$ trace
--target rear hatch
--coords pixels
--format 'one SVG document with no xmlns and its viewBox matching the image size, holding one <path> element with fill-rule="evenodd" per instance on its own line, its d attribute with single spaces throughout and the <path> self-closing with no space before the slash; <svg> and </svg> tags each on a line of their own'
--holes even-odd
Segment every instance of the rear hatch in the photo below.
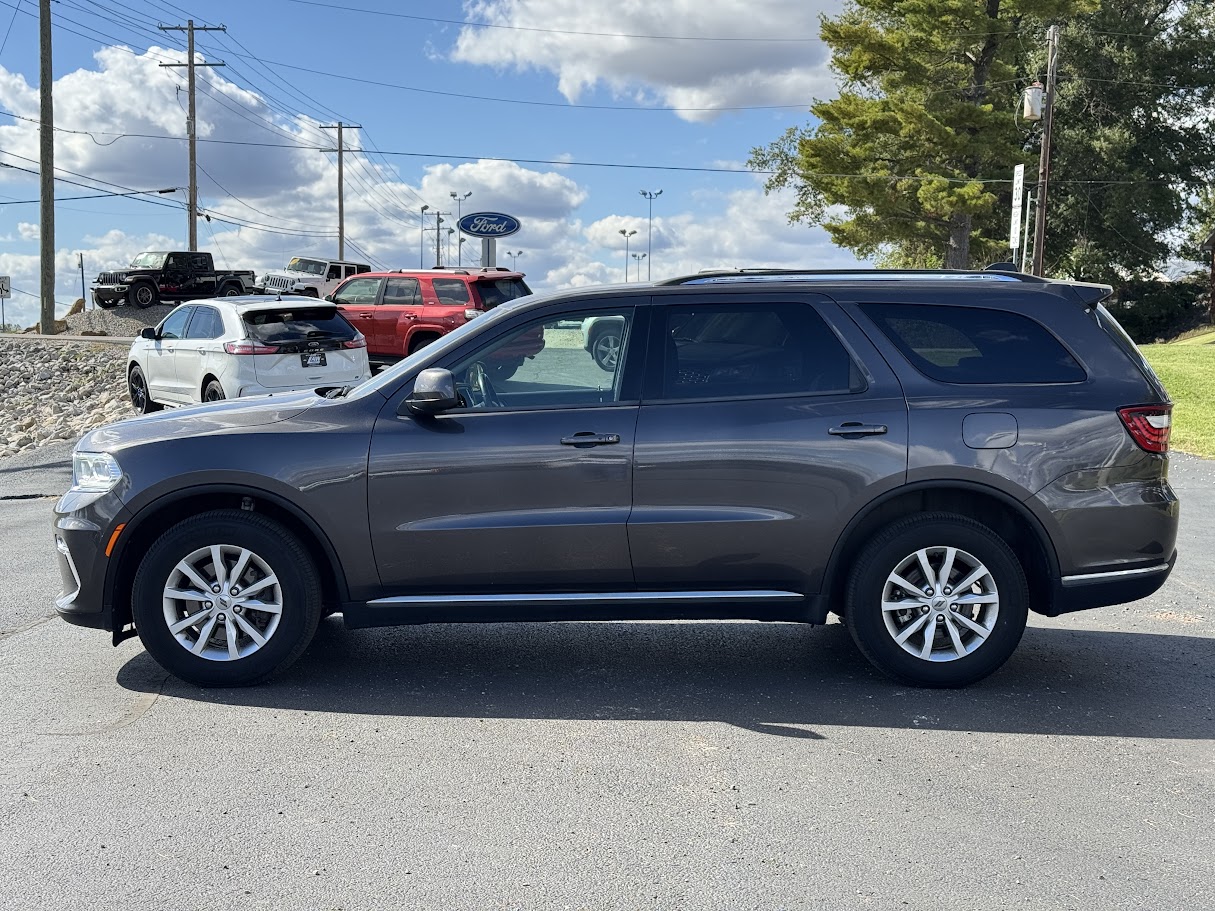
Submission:
<svg viewBox="0 0 1215 911">
<path fill-rule="evenodd" d="M 258 383 L 269 388 L 286 388 L 321 384 L 358 382 L 369 377 L 365 338 L 338 312 L 336 305 L 320 303 L 297 306 L 276 302 L 277 306 L 247 310 L 241 313 L 248 342 L 233 343 L 233 347 L 245 346 L 250 350 L 233 352 L 252 355 Z"/>
</svg>

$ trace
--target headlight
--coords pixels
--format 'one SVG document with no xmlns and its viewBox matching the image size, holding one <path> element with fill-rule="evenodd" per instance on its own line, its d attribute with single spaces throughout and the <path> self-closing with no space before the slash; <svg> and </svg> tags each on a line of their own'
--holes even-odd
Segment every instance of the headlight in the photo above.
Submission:
<svg viewBox="0 0 1215 911">
<path fill-rule="evenodd" d="M 114 457 L 107 453 L 74 452 L 73 457 L 73 478 L 72 489 L 80 491 L 103 492 L 113 489 L 122 477 L 122 471 Z"/>
</svg>

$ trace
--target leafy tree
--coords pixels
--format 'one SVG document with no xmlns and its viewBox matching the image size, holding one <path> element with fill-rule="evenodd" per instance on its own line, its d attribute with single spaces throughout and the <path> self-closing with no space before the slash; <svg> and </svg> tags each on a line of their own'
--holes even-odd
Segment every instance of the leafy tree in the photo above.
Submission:
<svg viewBox="0 0 1215 911">
<path fill-rule="evenodd" d="M 1064 27 L 1055 125 L 1047 251 L 1048 270 L 1085 278 L 1110 278 L 1151 271 L 1178 245 L 1178 232 L 1202 210 L 1202 187 L 1210 188 L 1215 167 L 1215 43 L 1210 0 L 954 0 L 855 0 L 842 16 L 822 22 L 842 84 L 839 98 L 810 108 L 821 123 L 814 128 L 792 128 L 770 145 L 752 150 L 751 166 L 772 172 L 767 189 L 794 188 L 797 198 L 789 219 L 824 225 L 836 242 L 886 265 L 941 265 L 966 268 L 1006 255 L 1012 166 L 1024 162 L 1029 184 L 1035 180 L 1040 134 L 1019 120 L 1020 91 L 1045 71 L 1044 37 L 1047 23 Z"/>
<path fill-rule="evenodd" d="M 822 35 L 833 51 L 832 63 L 843 82 L 837 99 L 815 103 L 810 110 L 822 123 L 812 128 L 792 128 L 773 144 L 753 150 L 750 165 L 774 172 L 766 188 L 796 187 L 797 196 L 790 220 L 823 224 L 836 242 L 866 257 L 881 253 L 921 262 L 924 252 L 946 267 L 965 268 L 1000 254 L 1007 246 L 1007 219 L 1012 165 L 1032 161 L 1015 114 L 1022 86 L 1026 27 L 1047 17 L 1091 9 L 1097 0 L 855 0 L 841 17 L 823 19 Z M 1009 183 L 985 183 L 996 175 Z"/>
<path fill-rule="evenodd" d="M 1188 241 L 1210 212 L 1215 175 L 1215 17 L 1209 0 L 1103 0 L 1099 9 L 1063 22 L 1059 89 L 1054 130 L 1046 263 L 1050 272 L 1077 278 L 1119 282 L 1160 269 L 1172 255 L 1195 255 Z"/>
</svg>

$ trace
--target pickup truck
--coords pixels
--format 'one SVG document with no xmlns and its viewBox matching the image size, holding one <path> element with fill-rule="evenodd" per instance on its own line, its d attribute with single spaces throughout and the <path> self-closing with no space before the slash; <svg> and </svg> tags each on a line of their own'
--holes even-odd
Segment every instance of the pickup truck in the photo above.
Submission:
<svg viewBox="0 0 1215 911">
<path fill-rule="evenodd" d="M 216 270 L 210 252 L 166 252 L 154 251 L 138 254 L 127 269 L 101 272 L 93 283 L 92 294 L 94 302 L 99 308 L 110 309 L 124 302 L 143 309 L 163 301 L 170 302 L 225 296 L 235 296 L 251 293 L 254 286 L 255 276 L 251 270 Z"/>
<path fill-rule="evenodd" d="M 266 272 L 261 277 L 257 290 L 272 294 L 285 294 L 290 293 L 322 298 L 336 288 L 342 281 L 351 276 L 370 272 L 372 268 L 369 264 L 334 260 L 322 260 L 305 257 L 293 257 L 284 269 Z"/>
</svg>

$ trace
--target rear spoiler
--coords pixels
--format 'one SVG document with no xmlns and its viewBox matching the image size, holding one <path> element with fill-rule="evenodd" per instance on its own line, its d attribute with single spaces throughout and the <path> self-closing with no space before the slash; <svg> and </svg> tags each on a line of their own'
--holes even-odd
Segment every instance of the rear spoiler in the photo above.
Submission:
<svg viewBox="0 0 1215 911">
<path fill-rule="evenodd" d="M 1065 282 L 1066 287 L 1070 288 L 1073 294 L 1085 305 L 1087 309 L 1091 309 L 1111 296 L 1114 290 L 1110 285 L 1082 282 Z"/>
</svg>

